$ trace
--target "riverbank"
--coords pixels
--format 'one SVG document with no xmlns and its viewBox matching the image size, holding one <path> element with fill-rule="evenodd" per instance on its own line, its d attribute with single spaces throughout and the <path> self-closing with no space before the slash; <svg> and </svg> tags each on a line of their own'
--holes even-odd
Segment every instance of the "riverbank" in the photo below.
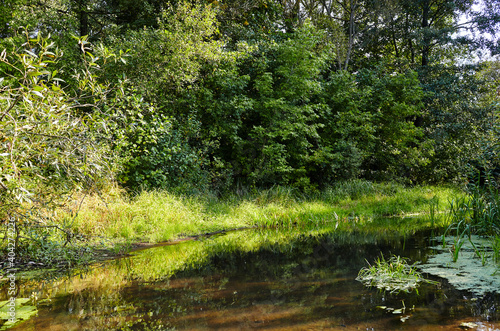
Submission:
<svg viewBox="0 0 500 331">
<path fill-rule="evenodd" d="M 185 196 L 162 191 L 144 192 L 131 198 L 115 186 L 96 195 L 75 198 L 65 209 L 58 210 L 55 214 L 55 222 L 73 235 L 72 240 L 67 243 L 58 231 L 46 232 L 43 241 L 28 240 L 16 252 L 17 269 L 55 268 L 62 269 L 122 255 L 137 247 L 163 242 L 168 242 L 245 227 L 256 227 L 297 228 L 306 234 L 324 233 L 337 230 L 354 231 L 388 231 L 409 232 L 446 226 L 446 220 L 435 216 L 449 208 L 449 201 L 463 194 L 457 188 L 441 186 L 429 186 L 407 187 L 393 183 L 374 183 L 360 180 L 339 184 L 322 192 L 305 195 L 291 188 L 275 187 L 267 190 L 240 192 L 221 198 L 210 195 L 200 196 Z M 422 217 L 401 218 L 414 215 Z M 34 236 L 36 232 L 25 233 Z"/>
</svg>

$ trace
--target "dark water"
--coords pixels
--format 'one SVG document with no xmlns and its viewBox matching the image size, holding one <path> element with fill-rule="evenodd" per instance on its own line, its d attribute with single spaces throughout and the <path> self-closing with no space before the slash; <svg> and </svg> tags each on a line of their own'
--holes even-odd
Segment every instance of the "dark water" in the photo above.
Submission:
<svg viewBox="0 0 500 331">
<path fill-rule="evenodd" d="M 476 330 L 500 330 L 499 294 L 493 294 L 477 297 L 455 290 L 441 279 L 441 286 L 423 285 L 412 293 L 389 294 L 365 287 L 355 279 L 360 269 L 382 254 L 387 257 L 393 254 L 409 257 L 411 261 L 425 261 L 430 253 L 428 235 L 420 234 L 406 238 L 391 234 L 372 236 L 359 233 L 308 235 L 269 230 L 247 230 L 174 245 L 161 246 L 137 252 L 131 257 L 109 262 L 65 276 L 47 275 L 44 280 L 19 282 L 19 297 L 32 298 L 38 310 L 37 315 L 10 330 L 239 330 L 246 329 L 287 330 L 460 330 L 467 321 Z M 0 300 L 6 300 L 6 291 L 2 291 Z"/>
</svg>

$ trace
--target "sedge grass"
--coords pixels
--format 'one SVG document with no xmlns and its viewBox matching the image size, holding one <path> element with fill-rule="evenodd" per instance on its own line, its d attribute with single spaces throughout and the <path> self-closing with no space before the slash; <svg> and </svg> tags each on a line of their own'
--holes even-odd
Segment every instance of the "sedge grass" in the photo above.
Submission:
<svg viewBox="0 0 500 331">
<path fill-rule="evenodd" d="M 388 261 L 382 256 L 376 260 L 374 265 L 370 265 L 361 269 L 356 279 L 369 287 L 375 287 L 381 290 L 388 291 L 391 293 L 395 293 L 404 292 L 409 293 L 414 290 L 418 292 L 417 287 L 423 282 L 437 285 L 440 283 L 423 278 L 414 265 L 408 265 L 408 259 L 398 256 L 392 256 Z"/>
<path fill-rule="evenodd" d="M 186 196 L 165 191 L 145 191 L 131 197 L 114 185 L 106 187 L 98 194 L 74 195 L 74 201 L 54 213 L 53 222 L 76 238 L 86 238 L 86 241 L 74 240 L 77 253 L 89 247 L 103 247 L 120 252 L 130 247 L 132 243 L 143 242 L 157 243 L 201 234 L 246 227 L 257 227 L 270 229 L 295 231 L 302 234 L 318 235 L 334 231 L 348 233 L 354 232 L 370 234 L 390 233 L 409 234 L 419 230 L 439 226 L 435 216 L 448 206 L 440 202 L 449 200 L 453 196 L 461 195 L 459 191 L 452 188 L 427 186 L 406 188 L 400 185 L 388 183 L 381 184 L 364 181 L 345 182 L 324 192 L 305 195 L 292 188 L 279 187 L 258 191 L 237 191 L 221 199 L 211 195 Z M 56 248 L 62 250 L 73 245 L 67 245 L 61 236 L 46 236 L 37 229 L 32 229 L 32 233 L 22 233 L 31 238 L 40 237 L 48 256 L 55 256 Z M 27 260 L 39 260 L 40 246 L 25 250 Z M 399 216 L 418 214 L 424 216 L 429 214 L 429 205 L 433 203 L 432 217 L 403 218 Z M 0 232 L 0 253 L 7 251 L 5 241 Z M 398 215 L 393 218 L 379 218 L 391 215 Z M 74 254 L 77 264 L 81 257 Z"/>
<path fill-rule="evenodd" d="M 494 262 L 498 264 L 500 264 L 500 236 L 497 235 L 492 242 L 493 258 Z"/>
<path fill-rule="evenodd" d="M 446 205 L 433 203 L 433 220 L 415 222 L 406 220 L 404 226 L 401 220 L 373 222 L 378 217 L 385 216 L 429 213 L 429 201 L 445 201 L 458 194 L 458 190 L 445 187 L 421 187 L 405 188 L 399 185 L 379 184 L 363 181 L 353 181 L 312 196 L 306 197 L 291 189 L 279 187 L 240 195 L 236 194 L 220 199 L 210 195 L 202 196 L 184 196 L 163 191 L 145 191 L 130 199 L 118 189 L 110 190 L 100 196 L 89 196 L 84 201 L 74 200 L 80 208 L 77 215 L 65 213 L 60 217 L 70 219 L 74 231 L 85 235 L 129 242 L 138 241 L 159 242 L 226 229 L 257 226 L 282 228 L 297 227 L 305 231 L 330 231 L 335 228 L 366 227 L 386 227 L 392 224 L 398 228 L 411 227 L 413 223 L 418 227 L 424 228 L 434 224 L 434 215 Z"/>
</svg>

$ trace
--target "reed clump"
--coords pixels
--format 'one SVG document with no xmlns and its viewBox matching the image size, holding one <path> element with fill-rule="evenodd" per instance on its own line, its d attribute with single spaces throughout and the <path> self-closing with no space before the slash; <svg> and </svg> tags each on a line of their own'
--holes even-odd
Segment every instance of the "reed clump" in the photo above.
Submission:
<svg viewBox="0 0 500 331">
<path fill-rule="evenodd" d="M 379 256 L 373 265 L 370 265 L 361 269 L 356 280 L 362 282 L 365 286 L 377 288 L 384 291 L 388 291 L 392 294 L 402 292 L 410 293 L 414 290 L 418 293 L 417 289 L 420 283 L 427 283 L 437 285 L 440 283 L 426 279 L 418 272 L 416 266 L 408 264 L 408 259 L 400 256 L 391 256 L 387 261 L 383 256 Z"/>
</svg>

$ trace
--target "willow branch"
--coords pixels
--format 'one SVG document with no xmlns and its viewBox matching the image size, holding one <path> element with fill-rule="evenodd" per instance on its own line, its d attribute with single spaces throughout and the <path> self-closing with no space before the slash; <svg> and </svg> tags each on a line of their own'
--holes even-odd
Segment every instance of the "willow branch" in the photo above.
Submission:
<svg viewBox="0 0 500 331">
<path fill-rule="evenodd" d="M 22 94 L 19 94 L 18 96 L 5 112 L 1 115 L 0 120 L 0 121 L 3 120 L 4 117 L 12 110 L 14 106 L 18 103 L 22 96 Z"/>
</svg>

